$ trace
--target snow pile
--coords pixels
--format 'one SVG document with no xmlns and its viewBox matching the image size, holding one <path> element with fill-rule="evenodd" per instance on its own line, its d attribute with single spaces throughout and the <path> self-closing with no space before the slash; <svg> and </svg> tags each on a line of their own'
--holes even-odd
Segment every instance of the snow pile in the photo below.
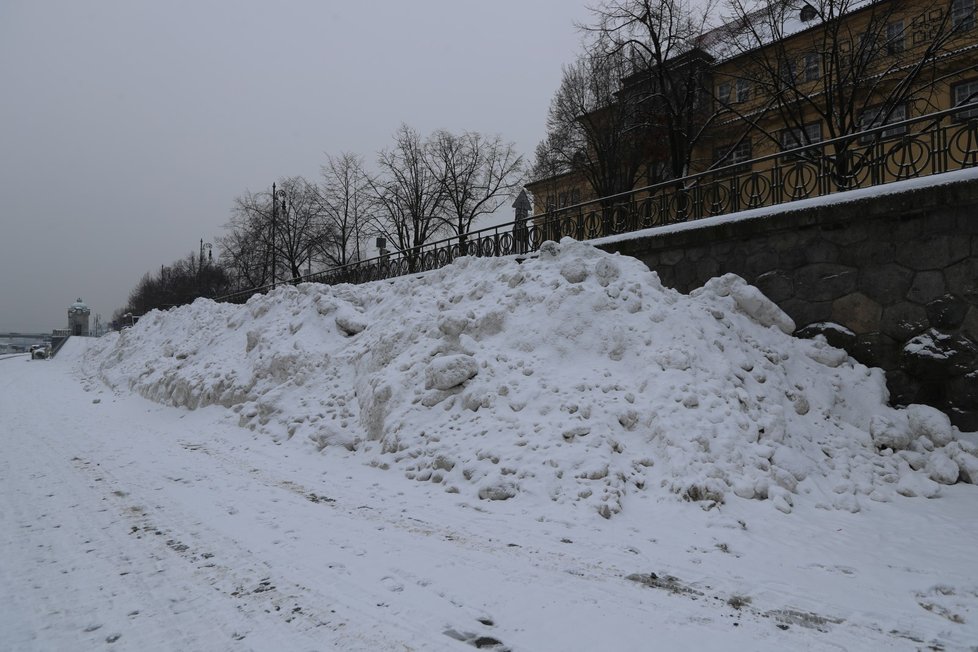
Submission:
<svg viewBox="0 0 978 652">
<path fill-rule="evenodd" d="M 375 466 L 398 469 L 410 478 L 494 501 L 535 494 L 560 503 L 590 507 L 607 518 L 623 508 L 631 491 L 665 491 L 708 507 L 734 498 L 765 499 L 785 513 L 801 498 L 828 509 L 859 510 L 867 498 L 884 502 L 899 495 L 936 497 L 942 484 L 978 480 L 978 448 L 954 429 L 942 413 L 922 405 L 899 411 L 887 407 L 883 372 L 866 368 L 820 339 L 795 339 L 791 320 L 756 289 L 732 274 L 716 278 L 687 296 L 663 287 L 656 275 L 639 262 L 568 240 L 545 244 L 537 259 L 463 259 L 439 271 L 365 285 L 284 287 L 237 307 L 201 300 L 190 306 L 145 316 L 134 328 L 104 340 L 91 354 L 104 379 L 113 386 L 134 390 L 155 401 L 191 408 L 218 403 L 236 412 L 241 425 L 280 439 L 311 443 L 315 450 L 341 445 Z"/>
</svg>

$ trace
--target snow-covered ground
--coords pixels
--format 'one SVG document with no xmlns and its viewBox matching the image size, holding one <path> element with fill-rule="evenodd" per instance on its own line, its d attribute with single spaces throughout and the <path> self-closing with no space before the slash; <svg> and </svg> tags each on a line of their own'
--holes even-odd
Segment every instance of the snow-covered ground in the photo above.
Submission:
<svg viewBox="0 0 978 652">
<path fill-rule="evenodd" d="M 443 270 L 361 286 L 283 288 L 238 307 L 207 302 L 144 317 L 134 329 L 98 340 L 72 339 L 53 361 L 0 360 L 0 581 L 6 600 L 0 615 L 0 649 L 225 650 L 593 650 L 978 649 L 978 465 L 976 437 L 956 431 L 940 413 L 920 405 L 897 411 L 886 406 L 883 378 L 820 341 L 793 339 L 791 321 L 755 289 L 728 275 L 687 296 L 664 288 L 640 263 L 566 240 L 531 259 L 465 259 Z"/>
</svg>

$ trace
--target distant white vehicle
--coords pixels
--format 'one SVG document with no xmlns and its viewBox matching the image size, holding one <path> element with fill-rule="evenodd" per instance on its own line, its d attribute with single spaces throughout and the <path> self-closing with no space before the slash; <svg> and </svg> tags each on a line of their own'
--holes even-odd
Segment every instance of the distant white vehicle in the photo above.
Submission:
<svg viewBox="0 0 978 652">
<path fill-rule="evenodd" d="M 30 345 L 29 350 L 30 356 L 32 360 L 41 359 L 47 359 L 47 349 L 45 345 L 41 344 Z"/>
</svg>

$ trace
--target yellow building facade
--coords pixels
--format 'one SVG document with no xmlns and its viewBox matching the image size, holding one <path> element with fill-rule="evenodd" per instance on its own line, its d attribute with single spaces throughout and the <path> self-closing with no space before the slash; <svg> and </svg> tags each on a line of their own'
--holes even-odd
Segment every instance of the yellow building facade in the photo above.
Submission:
<svg viewBox="0 0 978 652">
<path fill-rule="evenodd" d="M 978 100 L 978 30 L 974 0 L 882 0 L 847 3 L 839 16 L 839 2 L 805 3 L 777 1 L 702 36 L 697 46 L 704 51 L 703 89 L 713 106 L 688 159 L 688 172 L 737 177 L 778 187 L 780 193 L 810 194 L 826 175 L 826 160 L 833 161 L 836 189 L 843 189 L 848 175 L 861 174 L 869 158 L 878 156 L 879 148 L 904 139 L 903 161 L 873 172 L 879 183 L 936 171 L 937 160 L 918 150 L 942 146 L 951 155 L 969 156 L 971 144 L 958 136 L 952 142 L 925 144 L 907 137 L 934 126 L 922 120 L 910 125 L 899 123 Z M 583 205 L 596 198 L 581 174 L 573 171 L 533 181 L 526 187 L 534 196 L 534 216 L 557 212 L 585 214 L 589 210 Z M 578 223 L 577 235 L 592 237 L 608 232 L 615 217 L 606 213 L 611 202 L 604 202 L 606 215 L 583 230 Z M 765 204 L 765 200 L 733 183 L 728 191 L 742 196 L 735 202 L 723 201 L 732 208 Z M 630 200 L 654 194 L 655 190 L 641 190 L 654 175 L 640 175 Z M 978 109 L 968 108 L 943 119 L 962 123 L 978 117 Z M 781 152 L 830 141 L 818 155 L 802 151 L 786 156 Z M 718 200 L 699 196 L 699 203 Z M 649 161 L 650 170 L 662 161 Z M 869 135 L 854 135 L 872 129 Z"/>
</svg>

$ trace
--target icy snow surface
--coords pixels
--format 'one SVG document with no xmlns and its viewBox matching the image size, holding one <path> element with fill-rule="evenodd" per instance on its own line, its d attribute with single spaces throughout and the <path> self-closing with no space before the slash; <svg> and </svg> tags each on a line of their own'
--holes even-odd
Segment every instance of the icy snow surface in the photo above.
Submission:
<svg viewBox="0 0 978 652">
<path fill-rule="evenodd" d="M 544 246 L 538 259 L 465 259 L 438 271 L 365 285 L 284 287 L 239 306 L 199 300 L 191 306 L 147 315 L 134 328 L 102 341 L 91 353 L 105 381 L 162 403 L 191 408 L 217 403 L 239 414 L 239 424 L 278 440 L 296 437 L 314 447 L 343 446 L 371 465 L 484 500 L 520 500 L 527 495 L 578 506 L 607 519 L 622 511 L 633 492 L 663 491 L 710 508 L 737 498 L 767 500 L 776 509 L 789 514 L 799 501 L 852 512 L 902 496 L 939 497 L 942 485 L 978 480 L 978 452 L 937 410 L 919 405 L 903 411 L 887 408 L 884 377 L 819 340 L 795 339 L 792 320 L 755 288 L 732 274 L 716 278 L 687 296 L 666 288 L 639 262 L 568 240 Z"/>
</svg>

